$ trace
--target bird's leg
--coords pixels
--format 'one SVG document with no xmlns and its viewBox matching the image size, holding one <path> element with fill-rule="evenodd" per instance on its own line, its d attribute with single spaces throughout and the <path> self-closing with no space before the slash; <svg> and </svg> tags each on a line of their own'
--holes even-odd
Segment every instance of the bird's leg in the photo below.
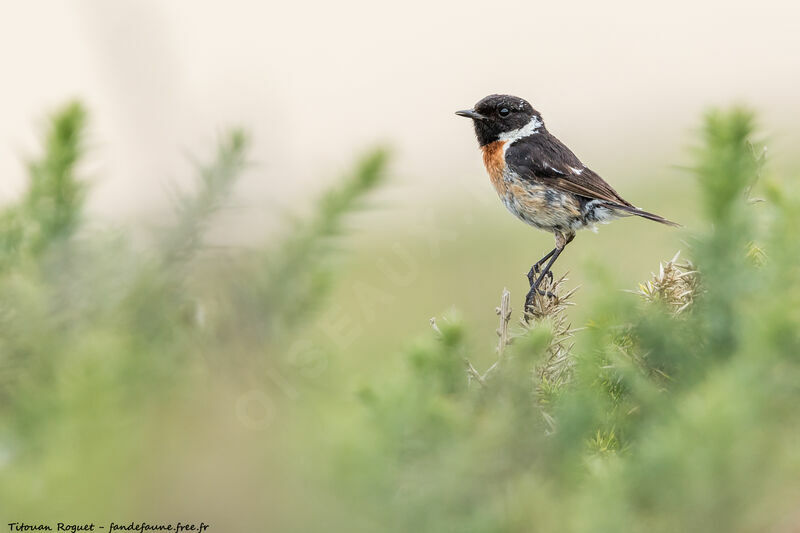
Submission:
<svg viewBox="0 0 800 533">
<path fill-rule="evenodd" d="M 552 277 L 551 270 L 552 266 L 563 250 L 563 248 L 556 248 L 554 253 L 544 268 L 530 287 L 530 290 L 526 297 L 526 307 L 532 303 L 534 295 L 538 291 L 540 295 L 555 298 L 555 295 L 551 292 L 538 289 L 544 279 L 549 273 Z"/>
<path fill-rule="evenodd" d="M 567 235 L 560 233 L 555 233 L 556 242 L 556 246 L 553 251 L 543 258 L 540 262 L 535 265 L 537 271 L 540 263 L 549 258 L 549 260 L 544 268 L 539 274 L 536 280 L 531 283 L 530 290 L 526 297 L 525 306 L 526 310 L 532 304 L 534 296 L 536 292 L 543 296 L 547 296 L 553 298 L 557 297 L 553 293 L 540 290 L 539 288 L 545 276 L 550 275 L 552 280 L 552 276 L 551 268 L 564 249 L 573 239 L 575 235 L 574 233 Z"/>
<path fill-rule="evenodd" d="M 527 275 L 528 280 L 531 287 L 534 283 L 534 275 L 539 274 L 540 270 L 540 266 L 552 256 L 556 252 L 556 248 L 552 250 L 533 265 Z"/>
</svg>

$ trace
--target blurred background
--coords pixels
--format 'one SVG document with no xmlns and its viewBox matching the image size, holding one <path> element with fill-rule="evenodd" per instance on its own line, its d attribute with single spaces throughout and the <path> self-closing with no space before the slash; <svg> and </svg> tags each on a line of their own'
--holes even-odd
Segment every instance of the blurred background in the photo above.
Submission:
<svg viewBox="0 0 800 533">
<path fill-rule="evenodd" d="M 223 209 L 204 226 L 206 247 L 256 254 L 291 233 L 295 219 L 314 219 L 323 193 L 349 173 L 359 154 L 378 146 L 389 149 L 388 180 L 337 233 L 332 262 L 336 281 L 314 315 L 267 348 L 339 392 L 312 396 L 322 403 L 351 394 L 373 380 L 395 380 L 408 364 L 403 351 L 431 330 L 427 319 L 455 306 L 477 347 L 473 362 L 484 366 L 493 359 L 495 308 L 506 286 L 517 309 L 526 289 L 529 265 L 552 247 L 552 237 L 524 226 L 503 209 L 485 174 L 470 122 L 452 114 L 491 93 L 511 93 L 528 99 L 542 114 L 549 129 L 632 203 L 686 225 L 682 232 L 631 218 L 580 235 L 555 267 L 558 275 L 569 272 L 569 286 L 581 285 L 569 320 L 578 327 L 595 319 L 596 308 L 582 304 L 633 288 L 685 245 L 702 218 L 696 183 L 685 169 L 705 109 L 742 103 L 757 111 L 760 138 L 769 145 L 770 175 L 794 175 L 799 167 L 800 7 L 792 1 L 678 1 L 658 6 L 635 1 L 591 2 L 406 2 L 391 4 L 353 0 L 313 3 L 183 0 L 6 1 L 0 24 L 0 66 L 4 80 L 0 110 L 0 204 L 11 205 L 26 193 L 30 160 L 40 155 L 50 116 L 68 100 L 80 100 L 88 111 L 86 151 L 78 172 L 90 185 L 85 211 L 93 229 L 126 228 L 135 242 L 151 243 L 174 218 L 174 191 L 194 188 L 197 170 L 231 127 L 242 127 L 250 138 L 247 162 Z M 249 458 L 264 452 L 263 433 L 283 407 L 250 378 L 214 383 L 218 394 L 198 399 L 181 392 L 141 440 L 151 445 L 185 419 L 196 445 L 185 445 L 174 433 L 147 472 L 174 467 L 178 473 L 160 505 L 141 504 L 156 482 L 122 474 L 121 480 L 138 479 L 135 510 L 171 518 L 177 509 L 198 516 L 205 510 L 219 521 L 240 517 L 232 532 L 269 522 L 245 520 L 266 476 L 270 513 L 283 505 L 302 514 L 297 496 L 306 494 L 304 471 L 317 468 L 311 459 L 254 467 L 248 459 L 216 470 L 214 443 L 234 435 L 226 456 Z M 12 478 L 47 477 L 26 487 L 13 510 L 0 508 L 4 519 L 14 511 L 36 518 L 38 504 L 71 484 L 73 461 L 94 449 L 77 446 L 65 456 L 54 450 L 41 465 L 28 456 Z M 265 379 L 278 396 L 295 401 L 298 388 L 283 372 L 261 368 L 251 373 Z M 5 425 L 6 446 L 0 440 L 0 465 L 13 463 L 24 443 Z M 203 492 L 208 483 L 235 491 L 240 507 Z M 92 454 L 95 472 L 115 472 L 120 465 L 111 455 Z M 254 402 L 264 410 L 252 425 L 236 413 Z M 289 448 L 310 437 L 306 426 L 275 445 Z M 272 531 L 303 529 L 276 512 Z M 91 341 L 98 353 L 117 345 L 102 335 Z M 224 277 L 214 265 L 199 269 L 213 281 Z M 248 352 L 251 348 L 224 344 L 219 353 Z M 124 510 L 130 491 L 111 498 Z M 343 408 L 335 415 L 352 425 L 351 412 Z M 89 516 L 95 507 L 64 507 Z M 63 437 L 62 428 L 37 443 Z M 273 481 L 281 469 L 288 486 Z M 204 427 L 201 412 L 216 421 Z M 200 285 L 213 296 L 215 284 Z M 322 410 L 309 406 L 314 421 Z M 332 514 L 340 503 L 325 503 Z"/>
<path fill-rule="evenodd" d="M 356 259 L 358 275 L 382 284 L 398 304 L 412 305 L 430 315 L 451 304 L 482 309 L 503 283 L 516 292 L 524 290 L 524 266 L 549 249 L 551 237 L 525 227 L 505 211 L 487 181 L 470 123 L 452 114 L 492 92 L 524 96 L 542 113 L 549 129 L 632 202 L 690 226 L 694 210 L 690 179 L 679 169 L 700 113 L 709 106 L 745 103 L 758 111 L 777 168 L 797 167 L 800 66 L 797 8 L 790 2 L 675 2 L 659 10 L 637 2 L 513 2 L 498 6 L 477 2 L 412 2 L 389 7 L 371 2 L 304 3 L 171 1 L 32 1 L 9 6 L 0 24 L 0 55 L 6 79 L 0 110 L 0 202 L 16 198 L 24 182 L 24 158 L 33 153 L 45 115 L 67 98 L 80 98 L 92 112 L 88 174 L 93 183 L 88 209 L 106 221 L 142 223 L 164 215 L 169 207 L 169 185 L 191 182 L 189 155 L 209 149 L 218 132 L 234 125 L 252 133 L 251 167 L 235 190 L 231 209 L 215 222 L 214 236 L 240 244 L 280 226 L 286 211 L 306 213 L 319 191 L 349 165 L 354 154 L 379 142 L 392 147 L 392 182 L 379 194 L 380 211 L 369 214 L 358 238 L 371 237 L 391 255 L 392 242 L 441 229 L 423 249 L 408 252 L 421 269 L 413 285 L 419 293 L 387 284 L 373 262 L 381 254 L 372 247 Z M 652 269 L 653 257 L 665 256 L 679 247 L 677 233 L 637 220 L 627 220 L 581 238 L 560 262 L 582 284 L 578 265 L 588 260 L 641 277 Z M 468 270 L 463 277 L 480 280 L 488 258 L 497 281 L 462 291 L 462 279 L 432 275 L 433 268 Z"/>
</svg>

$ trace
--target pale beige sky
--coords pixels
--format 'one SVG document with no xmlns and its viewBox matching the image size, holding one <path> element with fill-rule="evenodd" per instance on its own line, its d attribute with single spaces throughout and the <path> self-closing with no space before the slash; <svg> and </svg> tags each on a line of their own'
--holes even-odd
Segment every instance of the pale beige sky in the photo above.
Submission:
<svg viewBox="0 0 800 533">
<path fill-rule="evenodd" d="M 415 0 L 390 3 L 371 1 L 306 2 L 165 0 L 5 0 L 0 26 L 0 65 L 4 72 L 0 107 L 0 202 L 15 196 L 23 180 L 22 158 L 34 152 L 45 113 L 70 97 L 80 97 L 92 111 L 90 174 L 98 178 L 91 208 L 110 217 L 140 216 L 164 208 L 166 183 L 187 181 L 187 154 L 208 154 L 217 133 L 232 125 L 245 125 L 254 135 L 253 158 L 258 164 L 240 188 L 240 200 L 252 206 L 281 205 L 322 186 L 321 181 L 335 176 L 359 150 L 382 140 L 397 149 L 395 191 L 412 196 L 434 182 L 442 194 L 456 179 L 487 195 L 471 127 L 452 113 L 493 92 L 509 92 L 529 99 L 542 113 L 550 129 L 600 172 L 629 164 L 669 166 L 687 145 L 687 134 L 707 105 L 747 102 L 760 111 L 767 130 L 790 147 L 800 138 L 798 90 L 800 83 L 800 3 L 788 1 L 676 1 L 658 4 L 638 1 L 522 2 L 440 2 Z"/>
</svg>

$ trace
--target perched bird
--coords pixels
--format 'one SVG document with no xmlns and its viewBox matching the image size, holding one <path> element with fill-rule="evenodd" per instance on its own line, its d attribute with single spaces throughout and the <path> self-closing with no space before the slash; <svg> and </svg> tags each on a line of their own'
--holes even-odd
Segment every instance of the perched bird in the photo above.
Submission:
<svg viewBox="0 0 800 533">
<path fill-rule="evenodd" d="M 530 289 L 526 299 L 526 309 L 530 304 L 536 291 L 543 295 L 547 294 L 539 288 L 545 276 L 549 274 L 553 264 L 565 248 L 573 239 L 577 230 L 608 222 L 617 217 L 635 215 L 671 226 L 680 226 L 660 216 L 637 208 L 623 198 L 597 174 L 586 166 L 562 143 L 547 130 L 540 114 L 524 99 L 509 95 L 490 95 L 479 101 L 473 109 L 457 111 L 457 115 L 472 119 L 486 170 L 496 191 L 509 211 L 527 224 L 555 234 L 555 248 L 534 264 L 528 274 Z"/>
</svg>

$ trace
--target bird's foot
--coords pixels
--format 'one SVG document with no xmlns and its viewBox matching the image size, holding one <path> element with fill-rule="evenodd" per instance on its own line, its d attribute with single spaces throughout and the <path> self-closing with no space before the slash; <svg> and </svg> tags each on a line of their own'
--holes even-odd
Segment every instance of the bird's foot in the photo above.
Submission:
<svg viewBox="0 0 800 533">
<path fill-rule="evenodd" d="M 541 262 L 540 262 L 533 265 L 529 271 L 527 277 L 529 282 L 529 286 L 533 287 L 536 277 L 540 274 L 541 270 L 540 271 Z M 548 270 L 545 275 L 547 275 L 551 283 L 553 282 L 554 276 L 551 270 Z M 540 290 L 540 294 L 545 295 L 541 292 Z"/>
<path fill-rule="evenodd" d="M 525 300 L 525 309 L 533 307 L 534 299 L 537 292 L 540 296 L 545 296 L 552 299 L 556 299 L 558 298 L 556 294 L 552 292 L 541 289 L 536 288 L 532 288 L 527 294 Z"/>
</svg>

